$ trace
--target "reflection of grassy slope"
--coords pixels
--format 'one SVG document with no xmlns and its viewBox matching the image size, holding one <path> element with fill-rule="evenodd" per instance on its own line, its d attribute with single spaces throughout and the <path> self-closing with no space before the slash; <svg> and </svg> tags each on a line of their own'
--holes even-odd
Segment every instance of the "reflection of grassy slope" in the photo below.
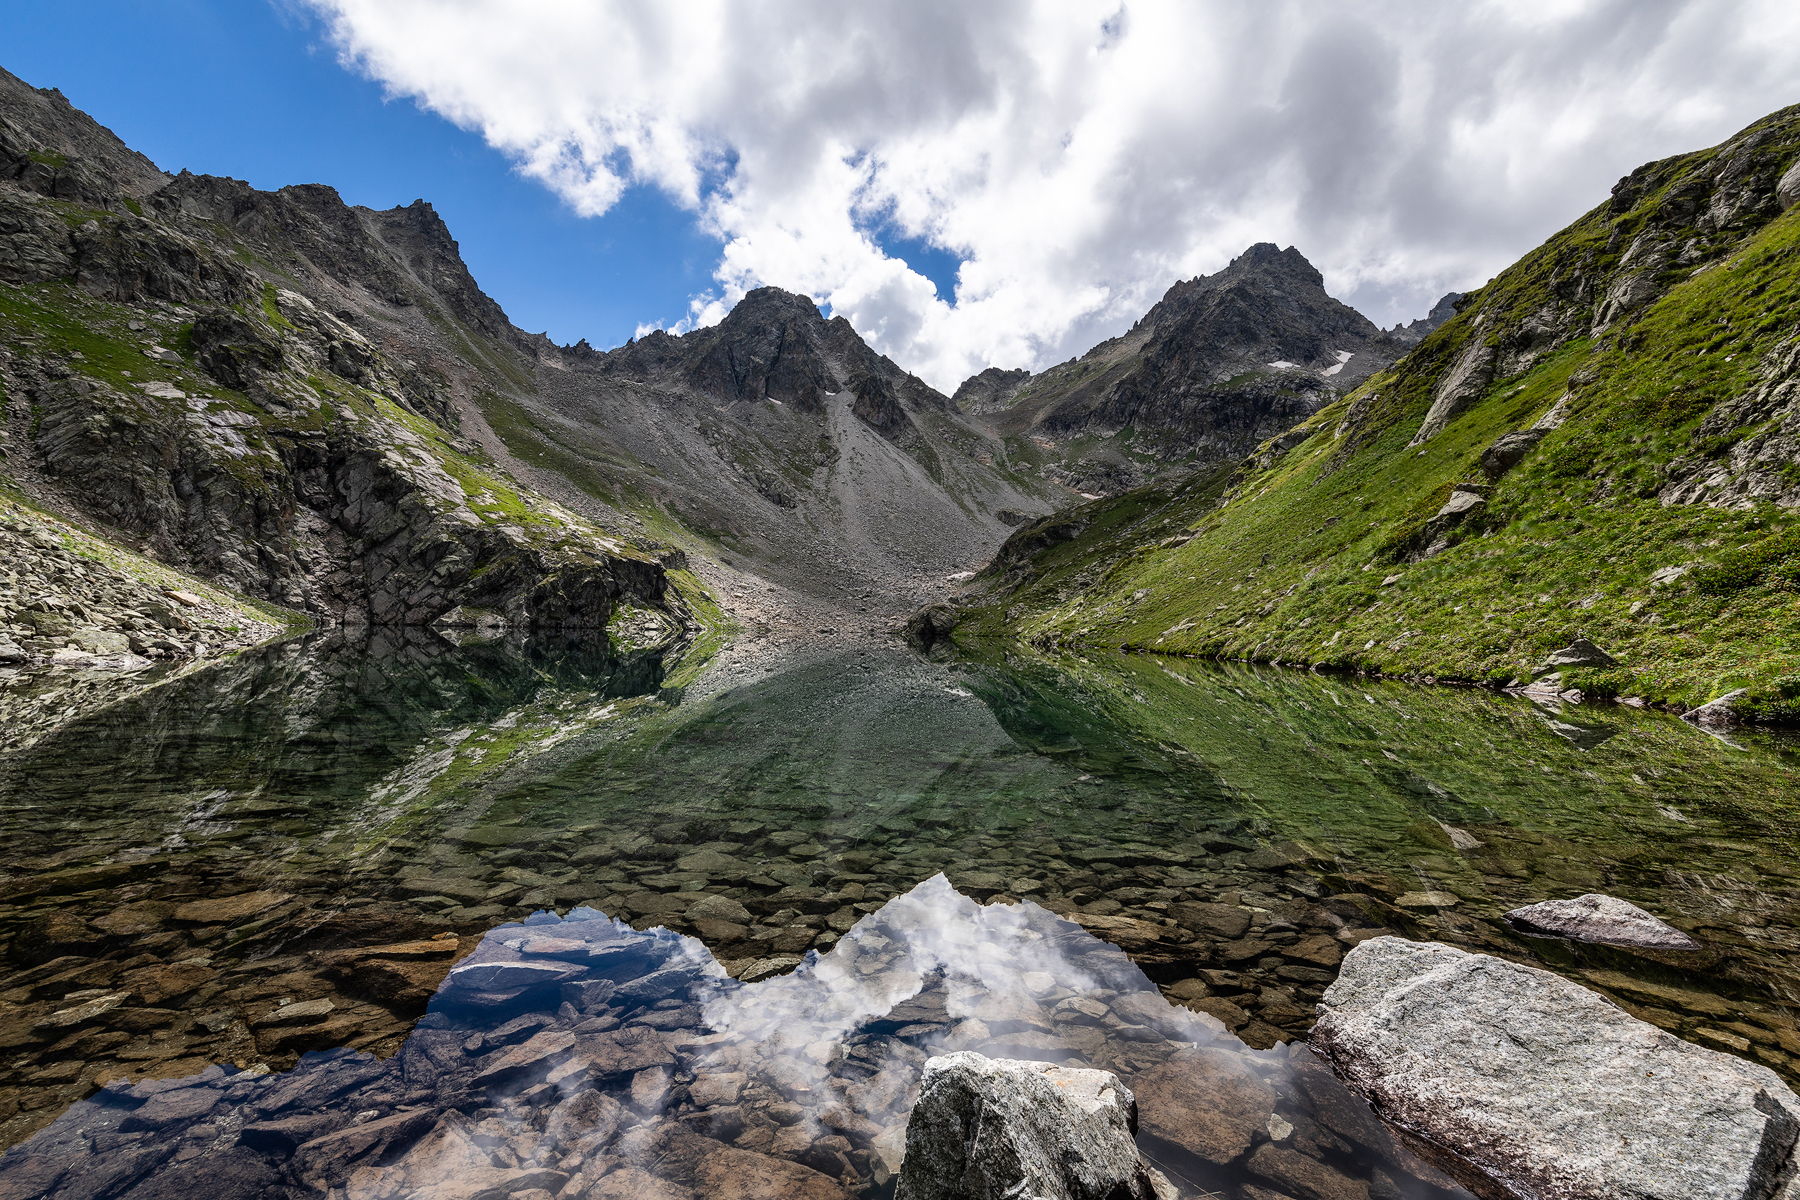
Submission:
<svg viewBox="0 0 1800 1200">
<path fill-rule="evenodd" d="M 702 625 L 701 633 L 684 647 L 663 681 L 664 689 L 682 689 L 697 679 L 716 654 L 739 629 L 691 570 L 668 570 L 665 577 L 686 602 L 690 613 Z"/>
<path fill-rule="evenodd" d="M 1349 862 L 1383 850 L 1419 820 L 1474 824 L 1503 822 L 1515 828 L 1600 844 L 1670 837 L 1680 832 L 1659 809 L 1672 807 L 1693 818 L 1707 813 L 1723 824 L 1781 828 L 1800 820 L 1800 771 L 1778 756 L 1737 749 L 1665 715 L 1620 708 L 1597 718 L 1575 708 L 1554 719 L 1569 727 L 1611 734 L 1586 751 L 1555 731 L 1544 709 L 1484 691 L 1455 689 L 1422 692 L 1408 686 L 1290 671 L 1229 667 L 1125 655 L 1028 660 L 1014 655 L 1008 674 L 1034 679 L 1043 690 L 1034 703 L 1054 707 L 1058 697 L 1078 694 L 1092 722 L 1130 730 L 1149 755 L 1207 771 L 1246 808 L 1286 834 L 1342 853 Z M 1429 831 L 1425 844 L 1438 847 L 1444 837 Z"/>
<path fill-rule="evenodd" d="M 1654 497 L 1668 461 L 1696 451 L 1718 456 L 1753 429 L 1697 446 L 1694 431 L 1709 407 L 1754 387 L 1760 363 L 1794 333 L 1800 313 L 1800 210 L 1792 210 L 1752 237 L 1726 263 L 1678 283 L 1635 324 L 1600 342 L 1576 340 L 1494 387 L 1422 450 L 1406 446 L 1430 405 L 1433 383 L 1474 332 L 1465 312 L 1404 361 L 1305 423 L 1311 438 L 1268 467 L 1246 464 L 1221 506 L 1207 488 L 1182 496 L 1145 490 L 1075 511 L 1137 520 L 1119 541 L 1094 535 L 1045 559 L 1018 592 L 1002 593 L 967 626 L 972 632 L 1236 658 L 1321 663 L 1389 673 L 1504 681 L 1527 673 L 1547 652 L 1578 636 L 1591 637 L 1622 660 L 1618 671 L 1574 673 L 1570 681 L 1591 691 L 1687 702 L 1745 685 L 1771 695 L 1800 672 L 1800 609 L 1790 572 L 1770 570 L 1739 589 L 1713 595 L 1685 585 L 1653 592 L 1648 577 L 1660 567 L 1728 557 L 1794 526 L 1793 515 L 1768 504 L 1732 511 L 1662 504 Z M 1424 546 L 1422 531 L 1459 480 L 1480 480 L 1479 453 L 1503 432 L 1527 426 L 1562 395 L 1576 375 L 1569 419 L 1493 490 L 1486 514 L 1455 534 L 1451 548 L 1419 563 L 1405 561 Z M 1499 312 L 1525 312 L 1541 301 L 1544 277 L 1608 236 L 1604 211 L 1597 210 L 1484 288 Z M 1339 425 L 1359 402 L 1366 417 L 1342 437 Z M 1058 582 L 1087 575 L 1078 594 Z M 1182 546 L 1155 543 L 1192 532 Z"/>
<path fill-rule="evenodd" d="M 1267 840 L 1300 842 L 1333 889 L 1378 898 L 1385 920 L 1405 922 L 1387 903 L 1407 892 L 1442 890 L 1461 898 L 1442 937 L 1526 903 L 1600 890 L 1636 899 L 1745 960 L 1729 972 L 1757 988 L 1800 986 L 1784 956 L 1800 922 L 1793 891 L 1800 869 L 1793 839 L 1800 826 L 1800 770 L 1792 756 L 1733 747 L 1666 715 L 1622 708 L 1598 718 L 1574 708 L 1560 715 L 1480 690 L 1416 688 L 1305 672 L 1234 667 L 1124 655 L 1036 657 L 1014 648 L 1004 658 L 985 650 L 976 686 L 1010 733 L 1035 743 L 1046 720 L 1061 725 L 1082 769 L 1167 772 L 1170 816 L 1194 803 L 1176 798 L 1213 790 Z M 1458 850 L 1445 826 L 1469 833 L 1481 846 Z M 1083 728 L 1114 731 L 1103 743 L 1083 734 Z"/>
</svg>

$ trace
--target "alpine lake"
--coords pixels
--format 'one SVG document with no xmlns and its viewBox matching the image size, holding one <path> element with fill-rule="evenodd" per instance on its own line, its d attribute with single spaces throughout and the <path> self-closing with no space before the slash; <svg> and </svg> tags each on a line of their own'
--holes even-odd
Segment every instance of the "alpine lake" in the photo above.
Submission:
<svg viewBox="0 0 1800 1200">
<path fill-rule="evenodd" d="M 334 634 L 277 644 L 164 677 L 25 671 L 0 679 L 0 1136 L 0 1196 L 305 1195 L 377 1197 L 890 1195 L 922 1061 L 948 1048 L 1114 1069 L 1138 1095 L 1141 1145 L 1187 1196 L 1426 1197 L 1467 1195 L 1424 1148 L 1382 1125 L 1305 1050 L 1305 1034 L 1345 952 L 1380 934 L 1444 942 L 1561 972 L 1679 1037 L 1763 1063 L 1800 1084 L 1800 744 L 1769 731 L 1711 734 L 1664 713 L 1611 705 L 1550 706 L 1499 693 L 1133 655 L 1050 656 L 1008 643 L 925 657 L 890 639 L 704 662 L 551 638 L 459 647 L 425 634 Z M 1515 935 L 1501 918 L 1512 907 L 1590 892 L 1626 898 L 1695 937 L 1696 952 L 1639 952 Z"/>
</svg>

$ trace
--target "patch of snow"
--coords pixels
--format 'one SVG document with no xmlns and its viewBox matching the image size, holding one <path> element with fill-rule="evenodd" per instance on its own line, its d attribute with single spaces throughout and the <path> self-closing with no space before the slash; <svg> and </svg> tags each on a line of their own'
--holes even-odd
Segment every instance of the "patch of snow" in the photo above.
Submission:
<svg viewBox="0 0 1800 1200">
<path fill-rule="evenodd" d="M 1354 352 L 1333 351 L 1338 360 L 1336 364 L 1324 370 L 1322 374 L 1329 377 L 1338 374 L 1343 368 L 1354 356 Z"/>
</svg>

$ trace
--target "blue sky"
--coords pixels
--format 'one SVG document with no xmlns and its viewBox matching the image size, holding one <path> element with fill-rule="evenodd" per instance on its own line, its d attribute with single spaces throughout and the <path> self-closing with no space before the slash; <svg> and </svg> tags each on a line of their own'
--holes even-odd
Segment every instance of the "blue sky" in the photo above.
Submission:
<svg viewBox="0 0 1800 1200">
<path fill-rule="evenodd" d="M 720 242 L 697 231 L 693 218 L 652 188 L 635 187 L 603 218 L 579 218 L 542 184 L 519 177 L 503 154 L 408 100 L 385 100 L 381 86 L 340 67 L 315 18 L 255 0 L 93 0 L 77 5 L 13 1 L 4 6 L 6 31 L 0 65 L 37 87 L 58 87 L 73 102 L 166 170 L 234 176 L 265 190 L 306 181 L 332 184 L 348 202 L 383 209 L 427 198 L 446 220 L 476 278 L 522 328 L 568 344 L 583 337 L 603 348 L 624 342 L 641 322 L 672 324 L 687 314 L 689 297 L 710 288 Z"/>
<path fill-rule="evenodd" d="M 429 199 L 446 219 L 477 279 L 523 329 L 613 347 L 644 325 L 717 320 L 744 290 L 770 282 L 813 295 L 883 352 L 945 392 L 985 366 L 1044 368 L 1126 330 L 1176 281 L 1219 270 L 1256 241 L 1297 246 L 1323 273 L 1328 291 L 1384 326 L 1422 316 L 1443 293 L 1478 285 L 1604 198 L 1616 179 L 1643 162 L 1717 143 L 1760 116 L 1800 99 L 1800 8 L 1790 0 L 1522 0 L 1459 7 L 1434 0 L 1129 0 L 857 0 L 97 0 L 0 0 L 0 64 L 38 86 L 54 86 L 164 167 L 236 176 L 263 188 L 318 181 L 376 209 Z M 712 233 L 668 196 L 705 206 Z"/>
</svg>

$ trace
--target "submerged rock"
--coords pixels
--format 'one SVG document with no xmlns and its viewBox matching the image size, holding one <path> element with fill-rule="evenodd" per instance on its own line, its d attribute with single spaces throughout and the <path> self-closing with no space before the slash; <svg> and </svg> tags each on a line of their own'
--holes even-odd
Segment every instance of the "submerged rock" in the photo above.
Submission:
<svg viewBox="0 0 1800 1200">
<path fill-rule="evenodd" d="M 925 1065 L 920 1097 L 907 1126 L 906 1152 L 897 1185 L 896 1200 L 981 1200 L 1002 1196 L 1027 1196 L 1043 1200 L 1139 1200 L 1175 1195 L 1171 1186 L 1139 1156 L 1133 1139 L 1137 1124 L 1135 1099 L 1111 1072 L 986 1057 L 969 1051 L 932 1058 Z"/>
<path fill-rule="evenodd" d="M 1510 1195 L 1608 1200 L 1690 1200 L 1701 1197 L 1759 1200 L 1782 1194 L 1800 1124 L 1800 1100 L 1767 1068 L 1693 1045 L 1629 1016 L 1597 994 L 1547 972 L 1446 946 L 1382 937 L 1364 943 L 1346 956 L 1340 978 L 1328 989 L 1312 1038 L 1314 1047 L 1385 1117 L 1447 1151 L 1447 1162 L 1473 1190 Z"/>
<path fill-rule="evenodd" d="M 1588 894 L 1574 899 L 1547 901 L 1513 910 L 1504 915 L 1508 924 L 1521 933 L 1562 937 L 1574 940 L 1648 949 L 1673 950 L 1692 950 L 1699 946 L 1691 937 L 1632 904 L 1604 894 Z"/>
</svg>

